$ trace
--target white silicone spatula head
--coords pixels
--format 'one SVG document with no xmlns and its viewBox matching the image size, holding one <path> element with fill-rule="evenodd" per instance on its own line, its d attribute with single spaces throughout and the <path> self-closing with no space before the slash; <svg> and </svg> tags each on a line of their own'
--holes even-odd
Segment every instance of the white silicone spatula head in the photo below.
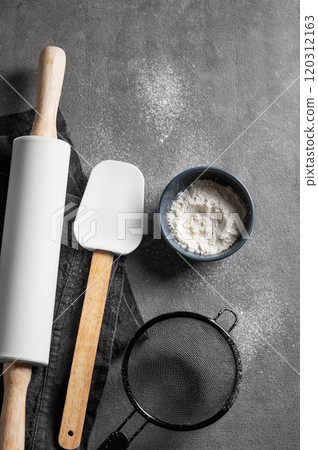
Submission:
<svg viewBox="0 0 318 450">
<path fill-rule="evenodd" d="M 106 250 L 115 254 L 128 254 L 138 247 L 142 239 L 144 198 L 144 178 L 140 170 L 132 164 L 110 160 L 99 163 L 92 171 L 74 223 L 74 235 L 81 246 L 91 251 L 100 250 Z"/>
</svg>

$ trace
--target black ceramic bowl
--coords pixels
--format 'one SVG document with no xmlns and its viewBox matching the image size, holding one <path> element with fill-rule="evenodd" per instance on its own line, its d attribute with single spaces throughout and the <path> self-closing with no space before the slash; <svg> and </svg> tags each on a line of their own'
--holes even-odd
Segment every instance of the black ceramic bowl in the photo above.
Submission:
<svg viewBox="0 0 318 450">
<path fill-rule="evenodd" d="M 185 190 L 197 179 L 207 179 L 230 188 L 238 195 L 245 207 L 246 215 L 244 225 L 249 236 L 253 228 L 254 216 L 254 209 L 253 202 L 249 193 L 243 184 L 235 177 L 231 174 L 221 169 L 214 167 L 196 167 L 187 170 L 176 176 L 167 186 L 162 194 L 159 206 L 159 217 L 162 235 L 169 245 L 186 258 L 199 261 L 213 261 L 222 259 L 231 255 L 237 251 L 247 240 L 240 235 L 234 243 L 227 249 L 217 254 L 211 255 L 203 255 L 189 251 L 180 245 L 178 241 L 173 237 L 168 223 L 167 216 L 171 209 L 172 204 L 180 192 Z"/>
</svg>

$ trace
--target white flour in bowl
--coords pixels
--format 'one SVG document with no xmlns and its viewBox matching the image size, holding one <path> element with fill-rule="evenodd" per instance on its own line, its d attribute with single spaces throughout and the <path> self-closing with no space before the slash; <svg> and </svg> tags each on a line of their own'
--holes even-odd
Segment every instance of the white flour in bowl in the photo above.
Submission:
<svg viewBox="0 0 318 450">
<path fill-rule="evenodd" d="M 194 184 L 184 191 L 180 193 L 172 205 L 171 210 L 168 215 L 168 222 L 174 236 L 181 246 L 193 252 L 205 255 L 211 255 L 219 253 L 228 248 L 235 242 L 240 233 L 246 213 L 244 206 L 239 198 L 232 189 L 221 185 L 209 180 L 197 180 Z"/>
</svg>

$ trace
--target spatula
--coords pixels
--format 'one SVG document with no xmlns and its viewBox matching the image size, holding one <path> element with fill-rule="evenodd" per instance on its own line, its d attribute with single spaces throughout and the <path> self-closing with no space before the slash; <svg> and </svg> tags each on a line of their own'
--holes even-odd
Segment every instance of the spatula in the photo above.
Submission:
<svg viewBox="0 0 318 450">
<path fill-rule="evenodd" d="M 75 449 L 80 445 L 99 337 L 105 306 L 114 255 L 128 254 L 138 247 L 142 239 L 143 221 L 144 187 L 144 177 L 138 168 L 131 164 L 115 161 L 105 161 L 98 164 L 92 171 L 74 223 L 74 233 L 80 245 L 93 252 L 90 270 L 77 337 L 62 419 L 59 436 L 59 445 L 66 449 Z"/>
</svg>

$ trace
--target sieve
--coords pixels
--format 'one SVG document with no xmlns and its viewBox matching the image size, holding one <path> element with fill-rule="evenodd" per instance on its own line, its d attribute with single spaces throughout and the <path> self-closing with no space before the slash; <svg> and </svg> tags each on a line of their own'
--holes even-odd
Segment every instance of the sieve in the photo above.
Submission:
<svg viewBox="0 0 318 450">
<path fill-rule="evenodd" d="M 178 431 L 196 430 L 208 426 L 220 419 L 232 406 L 237 396 L 242 376 L 242 364 L 238 350 L 230 335 L 237 322 L 237 315 L 230 309 L 224 308 L 212 319 L 193 312 L 174 312 L 158 316 L 142 326 L 130 341 L 125 352 L 122 365 L 122 378 L 125 391 L 134 409 L 123 422 L 100 446 L 97 450 L 125 450 L 148 423 L 167 429 Z M 137 412 L 146 420 L 129 438 L 121 430 Z M 226 331 L 217 321 L 227 310 L 231 315 L 231 324 Z"/>
</svg>

